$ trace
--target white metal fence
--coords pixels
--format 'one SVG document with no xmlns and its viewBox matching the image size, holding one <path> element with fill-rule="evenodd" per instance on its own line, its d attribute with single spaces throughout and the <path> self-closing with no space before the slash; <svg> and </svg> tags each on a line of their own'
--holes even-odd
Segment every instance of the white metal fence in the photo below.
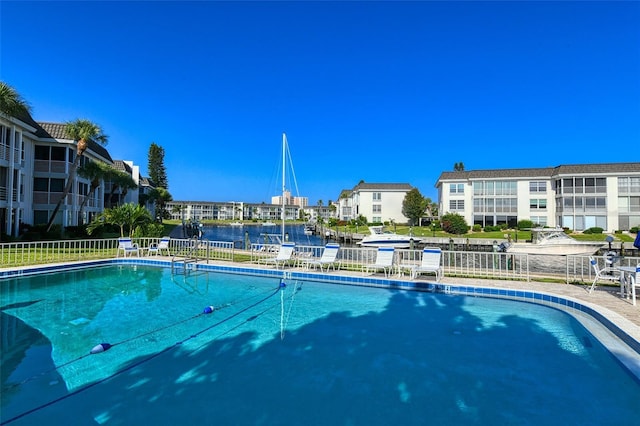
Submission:
<svg viewBox="0 0 640 426">
<path fill-rule="evenodd" d="M 589 256 L 553 256 L 466 251 L 443 250 L 441 260 L 445 276 L 519 280 L 551 280 L 569 283 L 588 283 L 593 281 L 595 274 L 591 266 Z M 118 239 L 106 239 L 0 243 L 0 267 L 5 268 L 31 265 L 112 258 L 118 256 Z M 276 257 L 279 245 L 252 244 L 249 250 L 237 249 L 234 243 L 203 240 L 195 246 L 193 240 L 171 238 L 168 251 L 172 257 L 185 255 L 190 251 L 193 256 L 203 261 L 227 261 L 257 263 L 266 258 Z M 374 263 L 377 250 L 373 248 L 342 247 L 338 254 L 336 268 L 352 271 L 365 271 L 367 266 Z M 413 267 L 420 264 L 422 250 L 396 249 L 394 260 L 394 274 L 404 275 Z M 289 264 L 292 268 L 301 266 L 304 260 L 321 257 L 323 246 L 297 246 Z M 142 255 L 148 254 L 147 248 L 160 241 L 156 238 L 135 238 L 134 242 L 141 248 Z M 640 262 L 640 257 L 622 257 L 617 260 L 617 266 L 637 266 Z M 601 267 L 605 266 L 603 256 L 595 256 Z"/>
</svg>

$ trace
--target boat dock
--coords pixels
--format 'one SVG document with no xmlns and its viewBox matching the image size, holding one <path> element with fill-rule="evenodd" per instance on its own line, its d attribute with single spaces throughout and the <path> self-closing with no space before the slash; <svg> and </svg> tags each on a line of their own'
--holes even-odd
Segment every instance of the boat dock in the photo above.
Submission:
<svg viewBox="0 0 640 426">
<path fill-rule="evenodd" d="M 446 237 L 418 237 L 422 240 L 414 246 L 417 249 L 427 246 L 432 247 L 439 247 L 444 250 L 456 251 L 492 252 L 497 251 L 500 244 L 509 242 L 507 238 L 497 239 L 463 238 Z M 357 233 L 344 231 L 337 231 L 334 229 L 324 228 L 324 237 L 345 245 L 355 245 L 368 234 Z M 640 251 L 634 247 L 632 243 L 616 242 L 611 242 L 611 250 L 621 256 L 640 256 Z M 608 244 L 603 242 L 603 251 L 609 251 Z"/>
</svg>

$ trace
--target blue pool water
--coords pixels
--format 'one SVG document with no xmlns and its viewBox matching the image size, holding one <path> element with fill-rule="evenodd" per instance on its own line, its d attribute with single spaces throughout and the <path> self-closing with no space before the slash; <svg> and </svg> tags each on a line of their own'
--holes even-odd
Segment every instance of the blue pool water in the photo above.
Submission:
<svg viewBox="0 0 640 426">
<path fill-rule="evenodd" d="M 503 300 L 284 280 L 287 287 L 280 287 L 280 279 L 198 272 L 186 277 L 172 277 L 169 269 L 138 266 L 111 266 L 0 281 L 2 326 L 2 391 L 1 422 L 11 424 L 186 424 L 190 423 L 312 425 L 464 424 L 495 425 L 637 424 L 640 385 L 578 321 L 561 311 L 533 304 Z M 90 349 L 102 341 L 114 345 L 106 352 L 88 356 Z M 212 314 L 201 313 L 208 304 L 216 307 Z"/>
</svg>

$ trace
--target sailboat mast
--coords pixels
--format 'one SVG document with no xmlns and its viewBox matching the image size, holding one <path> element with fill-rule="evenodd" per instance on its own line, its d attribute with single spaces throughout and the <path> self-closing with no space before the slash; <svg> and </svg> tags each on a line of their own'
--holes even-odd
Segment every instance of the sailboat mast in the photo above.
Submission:
<svg viewBox="0 0 640 426">
<path fill-rule="evenodd" d="M 282 208 L 281 217 L 282 221 L 281 228 L 281 241 L 285 243 L 285 206 L 286 178 L 286 135 L 287 134 L 283 133 L 282 146 Z"/>
</svg>

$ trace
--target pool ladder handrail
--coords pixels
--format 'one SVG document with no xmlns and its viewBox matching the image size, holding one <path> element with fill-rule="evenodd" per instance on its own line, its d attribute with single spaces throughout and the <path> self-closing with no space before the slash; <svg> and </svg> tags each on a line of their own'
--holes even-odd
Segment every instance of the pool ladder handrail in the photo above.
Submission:
<svg viewBox="0 0 640 426">
<path fill-rule="evenodd" d="M 185 276 L 190 270 L 194 269 L 193 266 L 189 268 L 189 265 L 193 265 L 198 262 L 198 253 L 200 244 L 200 240 L 195 236 L 189 240 L 189 244 L 183 248 L 172 257 L 171 264 L 171 270 L 172 274 L 177 274 L 179 269 L 175 266 L 179 263 L 178 261 L 182 258 L 182 272 Z"/>
</svg>

